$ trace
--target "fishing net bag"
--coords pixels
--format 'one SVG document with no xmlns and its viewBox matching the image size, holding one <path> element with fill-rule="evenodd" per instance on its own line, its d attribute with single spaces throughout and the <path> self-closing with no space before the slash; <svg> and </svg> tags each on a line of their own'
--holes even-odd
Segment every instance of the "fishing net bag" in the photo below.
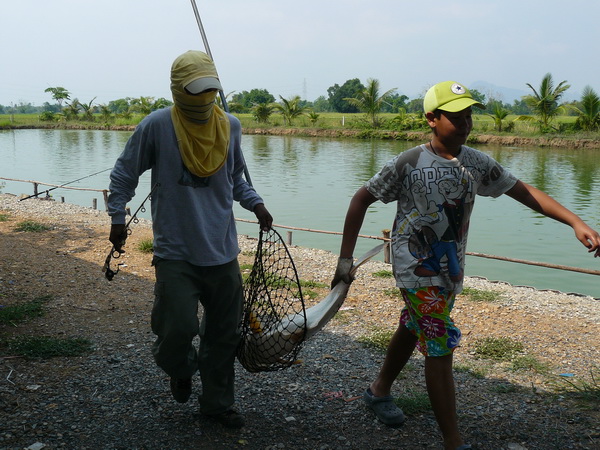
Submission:
<svg viewBox="0 0 600 450">
<path fill-rule="evenodd" d="M 306 338 L 306 310 L 297 270 L 288 249 L 279 233 L 272 228 L 268 232 L 260 231 L 252 270 L 244 284 L 244 294 L 243 315 L 241 325 L 241 339 L 237 353 L 237 357 L 242 366 L 250 372 L 271 371 L 281 370 L 294 364 Z"/>
</svg>

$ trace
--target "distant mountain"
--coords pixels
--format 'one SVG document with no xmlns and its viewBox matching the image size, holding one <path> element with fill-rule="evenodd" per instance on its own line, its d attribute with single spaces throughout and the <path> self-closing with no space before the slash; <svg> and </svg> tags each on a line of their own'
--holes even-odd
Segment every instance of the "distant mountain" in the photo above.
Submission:
<svg viewBox="0 0 600 450">
<path fill-rule="evenodd" d="M 522 96 L 529 95 L 532 93 L 529 89 L 518 89 L 499 86 L 483 81 L 476 81 L 467 86 L 471 89 L 475 89 L 486 96 L 486 101 L 492 98 L 500 100 L 504 103 L 512 104 L 516 100 L 520 100 Z"/>
</svg>

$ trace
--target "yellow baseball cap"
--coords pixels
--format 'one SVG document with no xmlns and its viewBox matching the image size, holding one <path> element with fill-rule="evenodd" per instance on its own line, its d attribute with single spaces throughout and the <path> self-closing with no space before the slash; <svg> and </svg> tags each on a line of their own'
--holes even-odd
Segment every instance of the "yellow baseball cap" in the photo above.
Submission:
<svg viewBox="0 0 600 450">
<path fill-rule="evenodd" d="M 475 106 L 485 110 L 485 106 L 473 98 L 469 90 L 461 84 L 454 81 L 446 81 L 433 85 L 427 92 L 424 98 L 423 104 L 424 112 L 432 112 L 438 109 L 450 112 L 459 112 L 471 106 Z"/>
</svg>

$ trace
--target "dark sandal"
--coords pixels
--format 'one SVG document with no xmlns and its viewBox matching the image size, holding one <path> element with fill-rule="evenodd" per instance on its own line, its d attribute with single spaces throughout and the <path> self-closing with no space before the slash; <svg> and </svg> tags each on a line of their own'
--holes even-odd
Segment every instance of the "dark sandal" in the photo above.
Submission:
<svg viewBox="0 0 600 450">
<path fill-rule="evenodd" d="M 368 407 L 374 411 L 377 417 L 381 422 L 390 427 L 399 427 L 405 422 L 405 416 L 402 410 L 396 405 L 392 396 L 378 397 L 373 395 L 372 391 L 368 387 L 363 396 L 364 400 Z"/>
</svg>

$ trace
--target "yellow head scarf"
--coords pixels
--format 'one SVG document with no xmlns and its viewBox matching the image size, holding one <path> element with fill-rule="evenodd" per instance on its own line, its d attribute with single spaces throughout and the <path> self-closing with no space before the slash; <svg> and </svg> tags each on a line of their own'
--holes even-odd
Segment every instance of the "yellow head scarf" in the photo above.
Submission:
<svg viewBox="0 0 600 450">
<path fill-rule="evenodd" d="M 198 51 L 188 51 L 175 60 L 171 69 L 171 89 L 175 105 L 172 109 L 171 114 L 181 156 L 185 165 L 190 172 L 201 177 L 207 177 L 214 174 L 224 165 L 228 153 L 230 130 L 229 121 L 224 112 L 215 103 L 217 92 L 213 91 L 204 92 L 194 95 L 187 92 L 185 88 L 193 81 L 203 78 L 219 79 L 213 62 L 205 53 Z"/>
</svg>

